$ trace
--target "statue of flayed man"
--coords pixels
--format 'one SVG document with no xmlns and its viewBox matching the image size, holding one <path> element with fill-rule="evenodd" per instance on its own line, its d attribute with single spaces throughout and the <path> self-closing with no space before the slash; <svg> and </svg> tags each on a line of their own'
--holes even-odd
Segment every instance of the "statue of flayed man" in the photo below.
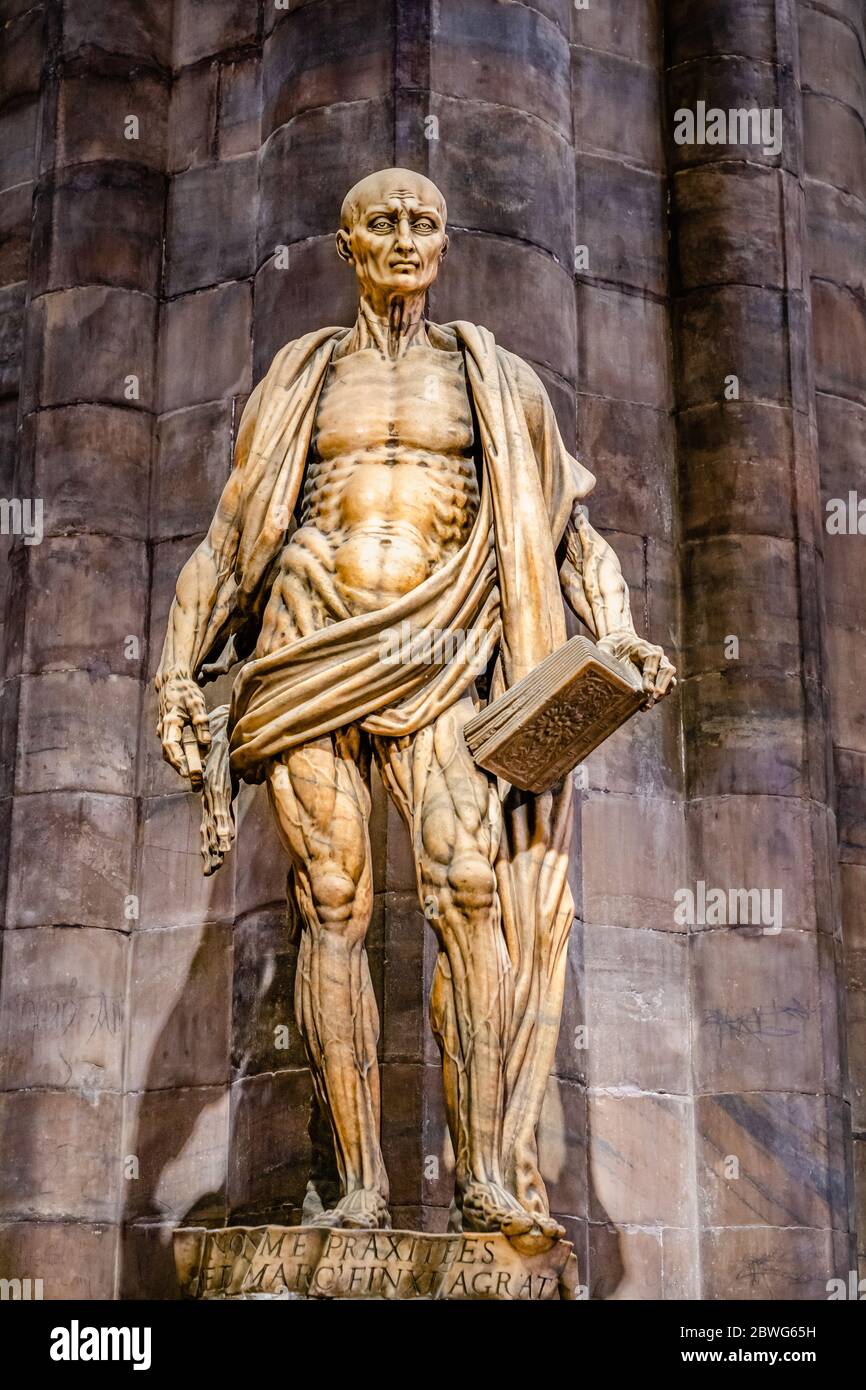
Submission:
<svg viewBox="0 0 866 1390">
<path fill-rule="evenodd" d="M 378 1018 L 364 945 L 372 904 L 369 772 L 372 757 L 409 830 L 421 907 L 438 940 L 430 1019 L 441 1051 L 447 1116 L 456 1162 L 455 1222 L 467 1230 L 555 1238 L 564 1232 L 551 1216 L 537 1161 L 536 1128 L 557 1042 L 573 903 L 566 878 L 572 826 L 571 778 L 543 795 L 520 792 L 476 766 L 461 731 L 483 702 L 506 691 L 567 639 L 562 594 L 602 648 L 639 668 L 648 705 L 671 689 L 675 672 L 661 649 L 637 636 L 619 563 L 580 505 L 595 479 L 564 447 L 543 383 L 529 365 L 497 346 L 488 330 L 465 322 L 436 326 L 425 317 L 426 297 L 448 248 L 445 198 L 427 178 L 391 168 L 356 183 L 344 200 L 336 250 L 357 276 L 361 300 L 353 327 L 314 331 L 284 347 L 250 397 L 240 424 L 233 467 L 207 535 L 180 573 L 157 680 L 160 735 L 167 760 L 184 777 L 204 757 L 203 820 L 207 871 L 217 868 L 233 839 L 232 797 L 239 781 L 266 782 L 302 927 L 296 982 L 296 1012 L 321 1110 L 330 1119 L 342 1195 L 328 1210 L 310 1186 L 303 1220 L 358 1228 L 388 1227 L 388 1182 L 380 1146 Z M 208 714 L 200 684 L 240 662 L 230 704 Z M 416 637 L 394 659 L 394 632 Z"/>
</svg>

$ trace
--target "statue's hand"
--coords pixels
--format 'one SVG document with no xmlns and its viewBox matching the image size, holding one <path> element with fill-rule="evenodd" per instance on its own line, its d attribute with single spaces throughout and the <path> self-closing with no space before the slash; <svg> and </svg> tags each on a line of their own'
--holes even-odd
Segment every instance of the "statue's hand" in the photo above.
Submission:
<svg viewBox="0 0 866 1390">
<path fill-rule="evenodd" d="M 597 643 L 600 648 L 617 659 L 632 662 L 638 669 L 642 676 L 647 709 L 667 694 L 676 686 L 676 669 L 666 656 L 662 648 L 643 639 L 633 632 L 614 632 L 603 638 Z"/>
<path fill-rule="evenodd" d="M 159 705 L 157 732 L 162 744 L 163 756 L 181 776 L 189 777 L 190 771 L 183 747 L 183 731 L 186 726 L 192 727 L 203 761 L 207 753 L 211 740 L 207 707 L 201 689 L 191 677 L 184 675 L 172 675 L 158 681 Z"/>
</svg>

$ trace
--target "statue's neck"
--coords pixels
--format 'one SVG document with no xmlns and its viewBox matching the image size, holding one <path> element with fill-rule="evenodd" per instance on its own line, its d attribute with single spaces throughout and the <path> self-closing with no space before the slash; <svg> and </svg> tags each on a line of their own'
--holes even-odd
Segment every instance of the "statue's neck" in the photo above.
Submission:
<svg viewBox="0 0 866 1390">
<path fill-rule="evenodd" d="M 426 294 L 405 296 L 393 295 L 380 304 L 374 304 L 365 295 L 361 298 L 352 336 L 352 351 L 375 346 L 387 357 L 396 358 L 402 355 L 411 345 L 428 342 L 424 314 Z"/>
</svg>

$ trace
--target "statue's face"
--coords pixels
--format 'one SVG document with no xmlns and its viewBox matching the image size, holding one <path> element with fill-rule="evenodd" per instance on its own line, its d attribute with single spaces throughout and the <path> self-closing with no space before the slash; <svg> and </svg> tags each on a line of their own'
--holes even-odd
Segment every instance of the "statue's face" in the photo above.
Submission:
<svg viewBox="0 0 866 1390">
<path fill-rule="evenodd" d="M 354 266 L 362 291 L 375 297 L 390 293 L 413 294 L 426 291 L 435 279 L 449 240 L 445 231 L 444 201 L 435 186 L 425 177 L 397 169 L 370 176 L 355 187 L 347 198 L 348 212 L 344 205 L 344 225 L 337 234 L 337 247 L 341 256 Z"/>
</svg>

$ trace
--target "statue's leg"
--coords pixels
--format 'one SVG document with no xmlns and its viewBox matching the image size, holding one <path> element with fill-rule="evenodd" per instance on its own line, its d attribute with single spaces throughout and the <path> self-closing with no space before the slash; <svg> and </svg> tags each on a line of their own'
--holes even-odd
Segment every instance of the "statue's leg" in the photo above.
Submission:
<svg viewBox="0 0 866 1390">
<path fill-rule="evenodd" d="M 463 699 L 411 740 L 375 740 L 386 783 L 404 807 L 412 837 L 421 905 L 438 938 L 441 954 L 434 982 L 432 1012 L 442 1053 L 447 1109 L 458 1162 L 458 1198 L 466 1229 L 522 1234 L 535 1223 L 504 1183 L 501 1148 L 504 1110 L 505 1049 L 511 1008 L 512 968 L 501 929 L 494 864 L 502 828 L 496 783 L 475 765 L 462 738 L 462 726 L 475 712 L 471 700 Z"/>
<path fill-rule="evenodd" d="M 281 839 L 292 860 L 296 899 L 303 924 L 296 980 L 296 1016 L 306 1047 L 317 1093 L 331 1120 L 343 1194 L 336 1208 L 319 1216 L 319 1225 L 388 1226 L 388 1184 L 380 1147 L 380 1092 L 377 1059 L 378 1017 L 364 944 L 372 906 L 372 887 L 368 826 L 370 804 L 358 730 L 349 730 L 293 749 L 272 765 L 267 783 Z"/>
</svg>

